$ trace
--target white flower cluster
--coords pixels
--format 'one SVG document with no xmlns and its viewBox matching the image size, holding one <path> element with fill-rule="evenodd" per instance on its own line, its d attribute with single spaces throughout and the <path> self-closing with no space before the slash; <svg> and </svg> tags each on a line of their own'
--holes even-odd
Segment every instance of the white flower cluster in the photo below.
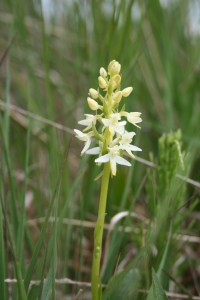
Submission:
<svg viewBox="0 0 200 300">
<path fill-rule="evenodd" d="M 86 143 L 81 153 L 82 154 L 99 155 L 99 157 L 94 161 L 99 164 L 109 162 L 110 164 L 112 176 L 116 176 L 116 165 L 118 164 L 128 166 L 132 166 L 127 160 L 122 157 L 125 150 L 131 157 L 134 157 L 131 151 L 142 151 L 141 149 L 131 144 L 132 140 L 135 135 L 135 132 L 128 132 L 125 128 L 127 121 L 138 127 L 138 123 L 142 121 L 140 112 L 131 112 L 129 113 L 125 111 L 124 107 L 120 107 L 120 103 L 123 97 L 128 97 L 134 88 L 128 87 L 120 91 L 121 78 L 120 74 L 121 66 L 117 61 L 114 60 L 109 63 L 107 72 L 104 68 L 100 68 L 100 75 L 98 79 L 99 86 L 102 92 L 93 88 L 89 89 L 89 96 L 87 99 L 88 105 L 91 110 L 95 112 L 95 114 L 85 114 L 85 119 L 78 122 L 79 125 L 85 126 L 83 132 L 74 128 L 77 138 Z M 93 148 L 89 148 L 93 140 L 96 140 L 98 146 Z"/>
</svg>

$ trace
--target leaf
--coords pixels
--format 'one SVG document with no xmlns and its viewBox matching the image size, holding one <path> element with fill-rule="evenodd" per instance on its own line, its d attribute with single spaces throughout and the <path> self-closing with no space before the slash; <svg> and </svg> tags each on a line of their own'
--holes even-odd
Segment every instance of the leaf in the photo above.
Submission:
<svg viewBox="0 0 200 300">
<path fill-rule="evenodd" d="M 159 283 L 162 282 L 163 278 L 163 276 L 162 271 L 165 265 L 167 259 L 168 249 L 169 251 L 169 246 L 172 234 L 172 226 L 170 225 L 169 233 L 168 236 L 167 245 L 166 245 L 164 253 L 161 261 L 157 272 L 156 277 L 159 281 Z M 154 290 L 155 282 L 154 283 L 155 275 L 154 278 L 152 277 L 152 284 L 150 288 L 149 293 L 146 299 L 147 300 L 155 300 L 154 294 Z M 155 298 L 158 299 L 160 298 Z M 153 272 L 152 275 L 153 276 Z"/>
<path fill-rule="evenodd" d="M 152 299 L 157 300 L 167 300 L 168 298 L 165 293 L 158 279 L 156 272 L 155 272 L 153 268 L 152 270 L 152 274 L 153 288 L 153 292 L 154 298 Z"/>
<path fill-rule="evenodd" d="M 127 274 L 126 270 L 124 273 L 124 271 L 114 276 L 111 281 L 108 285 L 106 290 L 103 295 L 103 300 L 109 299 L 113 299 L 117 300 L 128 299 L 132 300 L 135 298 L 133 297 L 137 295 L 137 290 L 138 290 L 141 277 L 141 275 L 138 269 L 131 269 Z"/>
<path fill-rule="evenodd" d="M 52 283 L 53 277 L 52 279 L 53 274 L 52 272 L 52 268 L 51 268 L 48 273 L 47 278 L 44 282 L 44 284 L 42 292 L 41 300 L 47 300 L 49 299 L 52 288 Z"/>
</svg>

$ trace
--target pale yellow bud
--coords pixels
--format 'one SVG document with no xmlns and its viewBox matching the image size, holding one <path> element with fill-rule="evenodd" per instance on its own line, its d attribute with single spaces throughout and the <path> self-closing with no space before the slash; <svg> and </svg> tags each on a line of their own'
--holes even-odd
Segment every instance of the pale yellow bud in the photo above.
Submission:
<svg viewBox="0 0 200 300">
<path fill-rule="evenodd" d="M 107 73 L 105 69 L 102 67 L 100 69 L 100 76 L 104 77 L 103 78 L 107 77 Z"/>
<path fill-rule="evenodd" d="M 128 97 L 131 93 L 133 90 L 133 88 L 132 87 L 128 87 L 124 89 L 123 88 L 122 93 L 123 97 Z"/>
<path fill-rule="evenodd" d="M 89 94 L 93 99 L 97 99 L 99 94 L 98 91 L 94 90 L 96 89 L 90 88 L 89 90 Z"/>
<path fill-rule="evenodd" d="M 118 73 L 117 75 L 114 75 L 111 80 L 111 84 L 113 89 L 115 89 L 119 87 L 121 82 L 121 77 Z"/>
<path fill-rule="evenodd" d="M 88 105 L 90 109 L 95 111 L 96 110 L 99 108 L 100 108 L 100 106 L 96 101 L 89 97 L 87 97 L 87 99 Z"/>
<path fill-rule="evenodd" d="M 99 76 L 98 79 L 99 84 L 100 88 L 104 88 L 102 89 L 107 88 L 107 83 L 105 79 L 101 76 Z"/>
<path fill-rule="evenodd" d="M 113 100 L 116 104 L 120 102 L 122 97 L 122 93 L 123 92 L 120 91 L 116 92 L 113 96 Z"/>
<path fill-rule="evenodd" d="M 115 75 L 120 73 L 121 67 L 121 65 L 115 60 L 114 60 L 110 62 L 108 66 L 108 72 L 111 77 Z"/>
</svg>

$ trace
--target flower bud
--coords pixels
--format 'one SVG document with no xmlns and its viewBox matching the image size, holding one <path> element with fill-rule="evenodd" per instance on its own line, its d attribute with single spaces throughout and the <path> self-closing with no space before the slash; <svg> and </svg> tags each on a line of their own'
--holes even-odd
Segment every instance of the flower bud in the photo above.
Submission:
<svg viewBox="0 0 200 300">
<path fill-rule="evenodd" d="M 128 97 L 131 93 L 133 90 L 133 88 L 132 87 L 128 87 L 124 89 L 123 88 L 122 93 L 123 97 Z"/>
<path fill-rule="evenodd" d="M 100 69 L 100 76 L 103 76 L 101 77 L 106 78 L 107 77 L 107 73 L 105 69 L 102 67 Z"/>
<path fill-rule="evenodd" d="M 111 77 L 115 75 L 120 73 L 121 67 L 121 65 L 115 60 L 113 60 L 113 62 L 112 60 L 108 66 L 108 72 Z"/>
<path fill-rule="evenodd" d="M 89 94 L 93 99 L 97 99 L 99 94 L 98 91 L 94 90 L 96 89 L 90 88 L 89 90 Z"/>
<path fill-rule="evenodd" d="M 87 97 L 87 99 L 88 105 L 91 110 L 97 110 L 100 106 L 96 101 L 89 97 Z"/>
<path fill-rule="evenodd" d="M 118 88 L 121 82 L 121 77 L 118 73 L 117 75 L 114 75 L 111 80 L 111 84 L 113 89 L 114 89 Z"/>
<path fill-rule="evenodd" d="M 99 84 L 100 88 L 105 89 L 103 88 L 107 88 L 107 83 L 105 79 L 101 76 L 99 76 L 98 79 Z"/>
<path fill-rule="evenodd" d="M 112 99 L 113 99 L 114 103 L 118 104 L 121 100 L 122 96 L 122 92 L 120 91 L 119 91 L 115 93 Z"/>
</svg>

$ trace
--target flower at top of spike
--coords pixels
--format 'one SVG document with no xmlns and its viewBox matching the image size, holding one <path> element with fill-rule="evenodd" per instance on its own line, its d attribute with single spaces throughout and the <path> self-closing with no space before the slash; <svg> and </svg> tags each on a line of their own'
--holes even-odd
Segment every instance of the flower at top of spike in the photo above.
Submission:
<svg viewBox="0 0 200 300">
<path fill-rule="evenodd" d="M 98 155 L 99 157 L 95 159 L 96 164 L 110 163 L 111 173 L 115 177 L 117 170 L 117 164 L 128 166 L 132 166 L 126 159 L 122 158 L 125 151 L 130 157 L 134 157 L 132 152 L 139 151 L 143 151 L 138 147 L 132 144 L 132 140 L 135 135 L 135 132 L 129 132 L 124 128 L 128 122 L 138 127 L 138 123 L 142 122 L 141 116 L 141 112 L 126 112 L 124 107 L 121 104 L 122 99 L 128 97 L 131 93 L 133 89 L 132 87 L 127 87 L 121 90 L 120 88 L 121 82 L 121 77 L 120 75 L 121 67 L 120 63 L 113 59 L 109 64 L 107 70 L 102 67 L 101 66 L 98 79 L 99 89 L 89 88 L 89 97 L 87 97 L 87 102 L 89 107 L 95 114 L 85 114 L 86 118 L 78 122 L 81 125 L 85 127 L 82 131 L 74 129 L 77 138 L 85 143 L 84 147 L 80 154 Z M 90 144 L 94 144 L 97 146 L 90 148 Z"/>
</svg>

